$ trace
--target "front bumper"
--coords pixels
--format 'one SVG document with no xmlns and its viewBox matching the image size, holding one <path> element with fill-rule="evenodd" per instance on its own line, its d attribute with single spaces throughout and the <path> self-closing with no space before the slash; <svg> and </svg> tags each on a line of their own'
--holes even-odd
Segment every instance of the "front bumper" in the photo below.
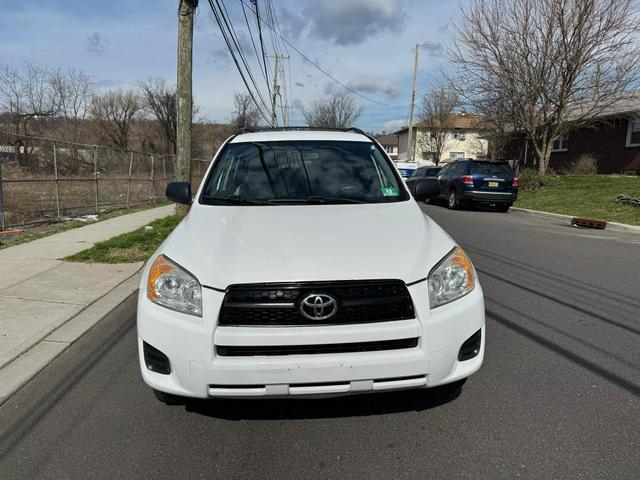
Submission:
<svg viewBox="0 0 640 480">
<path fill-rule="evenodd" d="M 463 192 L 463 199 L 483 203 L 507 203 L 511 204 L 515 202 L 517 198 L 517 192 L 498 192 L 484 191 L 471 190 Z"/>
<path fill-rule="evenodd" d="M 436 386 L 466 378 L 478 370 L 483 362 L 485 338 L 484 302 L 480 286 L 462 299 L 429 311 L 426 284 L 422 282 L 409 287 L 416 313 L 416 319 L 355 325 L 300 327 L 220 327 L 215 324 L 225 293 L 203 288 L 203 317 L 199 318 L 174 312 L 150 302 L 143 293 L 139 296 L 137 319 L 140 367 L 144 381 L 154 389 L 177 395 L 197 398 L 314 395 L 329 395 Z M 417 347 L 398 350 L 345 353 L 269 356 L 226 357 L 216 355 L 215 345 L 241 346 L 256 345 L 300 345 L 379 341 L 419 337 Z M 171 364 L 171 372 L 167 374 L 155 373 L 146 367 L 143 352 L 143 341 L 166 354 Z M 458 353 L 462 344 L 478 330 L 482 330 L 482 343 L 478 355 L 466 361 L 458 361 Z"/>
</svg>

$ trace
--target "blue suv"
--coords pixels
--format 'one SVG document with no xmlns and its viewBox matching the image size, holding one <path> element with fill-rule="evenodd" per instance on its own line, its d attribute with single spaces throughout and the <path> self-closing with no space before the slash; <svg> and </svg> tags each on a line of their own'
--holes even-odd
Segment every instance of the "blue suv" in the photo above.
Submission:
<svg viewBox="0 0 640 480">
<path fill-rule="evenodd" d="M 507 212 L 516 199 L 518 191 L 518 179 L 515 172 L 507 162 L 496 162 L 485 160 L 460 160 L 450 163 L 441 169 L 438 176 L 440 191 L 439 198 L 446 199 L 448 208 L 455 209 L 462 206 L 471 207 L 478 204 L 492 206 L 498 211 Z"/>
</svg>

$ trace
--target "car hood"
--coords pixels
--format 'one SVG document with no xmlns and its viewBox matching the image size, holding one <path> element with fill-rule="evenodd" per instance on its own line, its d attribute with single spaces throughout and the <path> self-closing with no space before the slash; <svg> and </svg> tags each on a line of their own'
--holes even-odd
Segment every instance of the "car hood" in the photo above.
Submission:
<svg viewBox="0 0 640 480">
<path fill-rule="evenodd" d="M 261 206 L 220 206 L 194 205 L 187 216 L 155 253 L 164 254 L 195 275 L 203 286 L 224 289 L 232 284 L 277 282 L 369 279 L 401 279 L 408 283 L 423 279 L 429 271 L 454 245 L 453 240 L 434 222 L 423 214 L 414 201 L 385 204 Z"/>
</svg>

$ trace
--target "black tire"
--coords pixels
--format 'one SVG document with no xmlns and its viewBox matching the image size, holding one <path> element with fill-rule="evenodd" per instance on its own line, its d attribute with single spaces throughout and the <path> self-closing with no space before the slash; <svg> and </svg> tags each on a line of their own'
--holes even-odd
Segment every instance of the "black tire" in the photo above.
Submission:
<svg viewBox="0 0 640 480">
<path fill-rule="evenodd" d="M 447 207 L 451 210 L 456 210 L 459 206 L 455 190 L 451 189 L 447 198 Z"/>
<path fill-rule="evenodd" d="M 438 387 L 445 391 L 452 394 L 459 394 L 467 380 L 467 378 L 466 378 Z"/>
<path fill-rule="evenodd" d="M 160 391 L 153 389 L 154 394 L 159 401 L 168 405 L 178 405 L 184 403 L 184 398 L 179 396 Z"/>
<path fill-rule="evenodd" d="M 511 205 L 512 204 L 499 204 L 495 206 L 496 211 L 506 213 L 510 209 Z"/>
</svg>

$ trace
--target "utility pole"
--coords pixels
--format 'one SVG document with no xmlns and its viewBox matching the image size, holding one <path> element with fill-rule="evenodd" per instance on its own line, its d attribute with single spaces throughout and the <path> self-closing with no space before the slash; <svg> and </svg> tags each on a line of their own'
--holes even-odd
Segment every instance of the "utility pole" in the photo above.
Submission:
<svg viewBox="0 0 640 480">
<path fill-rule="evenodd" d="M 277 126 L 277 116 L 276 109 L 277 97 L 279 94 L 279 86 L 277 82 L 278 72 L 278 63 L 279 57 L 276 53 L 272 58 L 274 58 L 274 72 L 273 76 L 272 97 L 272 109 L 271 116 L 272 126 L 275 127 Z"/>
<path fill-rule="evenodd" d="M 415 149 L 413 146 L 413 121 L 414 107 L 416 91 L 416 79 L 418 66 L 419 44 L 416 44 L 415 51 L 415 56 L 413 76 L 412 87 L 412 91 L 410 103 L 410 107 L 408 129 L 407 159 L 408 162 L 412 162 L 415 161 Z"/>
<path fill-rule="evenodd" d="M 192 59 L 194 14 L 199 0 L 180 0 L 178 11 L 178 41 L 177 64 L 177 121 L 176 144 L 176 181 L 191 182 L 191 144 L 192 122 Z M 181 205 L 176 205 L 176 214 L 186 215 L 189 206 Z"/>
<path fill-rule="evenodd" d="M 283 86 L 286 95 L 287 90 L 285 74 L 283 63 L 278 63 L 282 60 L 286 60 L 289 61 L 289 55 L 285 55 L 276 54 L 267 56 L 274 60 L 273 81 L 272 87 L 271 122 L 274 127 L 278 126 L 277 109 L 277 99 L 279 96 L 281 100 L 282 116 L 279 123 L 283 126 L 288 125 L 287 111 L 289 107 L 288 105 L 282 106 L 283 93 Z"/>
</svg>

